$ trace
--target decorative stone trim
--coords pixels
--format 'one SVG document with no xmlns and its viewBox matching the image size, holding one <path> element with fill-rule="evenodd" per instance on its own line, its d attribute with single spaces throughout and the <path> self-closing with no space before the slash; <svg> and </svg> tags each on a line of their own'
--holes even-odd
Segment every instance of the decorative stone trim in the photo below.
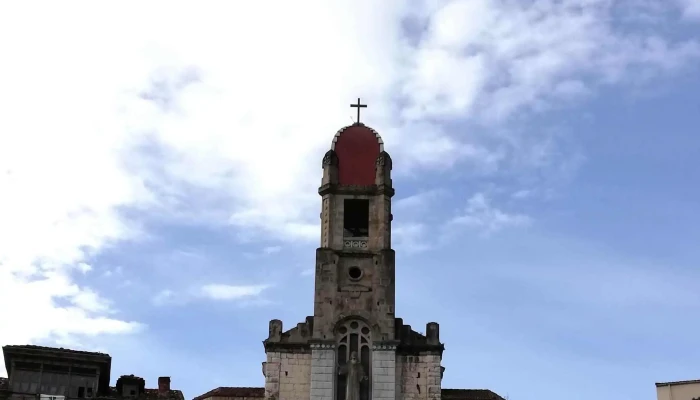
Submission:
<svg viewBox="0 0 700 400">
<path fill-rule="evenodd" d="M 397 345 L 393 344 L 374 343 L 371 350 L 375 351 L 379 350 L 380 351 L 387 351 L 391 350 L 394 351 L 397 349 Z"/>
<path fill-rule="evenodd" d="M 392 160 L 390 156 L 387 152 L 382 151 L 376 160 L 376 165 L 379 166 L 388 166 L 391 170 L 392 164 Z"/>
<path fill-rule="evenodd" d="M 335 348 L 335 344 L 329 343 L 313 343 L 311 344 L 310 345 L 311 349 L 333 349 Z"/>
<path fill-rule="evenodd" d="M 360 122 L 357 122 L 353 124 L 342 128 L 335 134 L 332 143 L 331 150 L 335 150 L 336 144 L 341 134 L 347 129 L 353 126 L 357 126 L 358 125 L 363 126 L 369 130 L 374 134 L 377 139 L 379 146 L 380 153 L 384 151 L 384 145 L 383 140 L 377 131 L 370 127 Z"/>
<path fill-rule="evenodd" d="M 310 352 L 310 347 L 308 343 L 299 343 L 277 342 L 264 342 L 265 353 L 271 352 L 290 353 L 306 353 Z"/>
<path fill-rule="evenodd" d="M 442 356 L 444 349 L 444 344 L 435 345 L 419 344 L 405 344 L 399 344 L 397 349 L 397 353 L 403 355 L 411 355 L 416 356 L 429 354 Z"/>
<path fill-rule="evenodd" d="M 345 249 L 366 250 L 368 249 L 368 239 L 344 239 L 344 247 Z"/>
<path fill-rule="evenodd" d="M 378 195 L 385 195 L 391 197 L 395 195 L 395 190 L 390 186 L 386 184 L 378 185 L 361 186 L 357 185 L 341 185 L 326 183 L 319 187 L 318 192 L 321 196 L 328 194 L 365 195 L 369 196 Z"/>
<path fill-rule="evenodd" d="M 338 158 L 334 150 L 329 150 L 324 156 L 322 162 L 322 167 L 323 167 L 331 165 L 337 166 L 338 164 Z"/>
</svg>

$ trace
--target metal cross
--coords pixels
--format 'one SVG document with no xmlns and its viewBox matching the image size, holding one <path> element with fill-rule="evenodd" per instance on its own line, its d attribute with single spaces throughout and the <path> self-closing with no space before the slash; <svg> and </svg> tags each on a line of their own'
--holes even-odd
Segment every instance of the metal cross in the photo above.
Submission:
<svg viewBox="0 0 700 400">
<path fill-rule="evenodd" d="M 363 108 L 367 108 L 367 105 L 365 104 L 361 104 L 360 99 L 359 97 L 357 100 L 357 104 L 351 104 L 350 106 L 354 108 L 357 108 L 357 118 L 356 122 L 359 123 L 360 123 L 360 109 Z"/>
</svg>

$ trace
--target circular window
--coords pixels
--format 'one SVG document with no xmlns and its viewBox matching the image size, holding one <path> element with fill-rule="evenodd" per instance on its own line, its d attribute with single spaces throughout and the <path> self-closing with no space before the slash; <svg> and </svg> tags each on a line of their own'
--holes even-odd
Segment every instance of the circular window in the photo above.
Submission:
<svg viewBox="0 0 700 400">
<path fill-rule="evenodd" d="M 356 330 L 357 329 L 359 325 L 358 322 L 354 321 L 352 323 L 351 321 L 350 328 L 354 330 Z"/>
<path fill-rule="evenodd" d="M 362 276 L 362 271 L 359 267 L 353 266 L 348 269 L 348 276 L 353 280 L 359 280 Z"/>
<path fill-rule="evenodd" d="M 368 327 L 367 328 L 366 326 L 361 329 L 362 334 L 367 335 L 369 335 L 370 331 Z"/>
</svg>

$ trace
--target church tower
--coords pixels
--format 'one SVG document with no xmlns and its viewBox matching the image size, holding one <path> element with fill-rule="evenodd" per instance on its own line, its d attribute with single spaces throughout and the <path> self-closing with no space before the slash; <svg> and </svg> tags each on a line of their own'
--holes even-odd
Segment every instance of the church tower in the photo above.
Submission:
<svg viewBox="0 0 700 400">
<path fill-rule="evenodd" d="M 440 399 L 442 370 L 440 363 L 444 347 L 439 340 L 438 323 L 427 323 L 425 335 L 414 331 L 399 318 L 395 318 L 395 253 L 391 246 L 391 199 L 395 195 L 391 177 L 392 161 L 379 134 L 373 129 L 359 122 L 360 103 L 358 98 L 358 122 L 339 130 L 333 138 L 331 146 L 322 160 L 323 175 L 318 193 L 321 197 L 321 229 L 320 246 L 316 252 L 314 306 L 314 315 L 285 333 L 280 320 L 271 320 L 269 338 L 264 341 L 267 357 L 262 369 L 266 378 L 265 399 L 293 400 L 355 400 Z M 356 354 L 357 364 L 350 359 Z"/>
</svg>

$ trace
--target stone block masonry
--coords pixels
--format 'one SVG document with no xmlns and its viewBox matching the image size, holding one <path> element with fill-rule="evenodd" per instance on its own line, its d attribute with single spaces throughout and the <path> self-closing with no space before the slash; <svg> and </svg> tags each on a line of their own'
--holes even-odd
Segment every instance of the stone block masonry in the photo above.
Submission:
<svg viewBox="0 0 700 400">
<path fill-rule="evenodd" d="M 267 362 L 265 366 L 265 399 L 278 400 L 308 400 L 310 395 L 310 388 L 311 354 L 305 353 L 269 352 L 267 355 Z"/>
<path fill-rule="evenodd" d="M 334 399 L 335 364 L 336 364 L 334 346 L 326 344 L 312 344 L 311 363 L 311 373 L 310 396 L 310 400 L 330 400 Z"/>
<path fill-rule="evenodd" d="M 396 387 L 400 387 L 401 393 L 398 394 L 397 398 L 408 400 L 441 400 L 441 358 L 440 354 L 422 353 L 420 355 L 400 356 L 397 362 L 397 371 L 401 374 L 396 378 L 401 383 Z"/>
<path fill-rule="evenodd" d="M 396 346 L 374 345 L 372 352 L 372 400 L 396 400 Z"/>
<path fill-rule="evenodd" d="M 274 400 L 279 398 L 279 390 L 280 386 L 279 384 L 281 360 L 281 352 L 267 352 L 267 360 L 264 366 L 265 382 L 265 400 Z"/>
</svg>

